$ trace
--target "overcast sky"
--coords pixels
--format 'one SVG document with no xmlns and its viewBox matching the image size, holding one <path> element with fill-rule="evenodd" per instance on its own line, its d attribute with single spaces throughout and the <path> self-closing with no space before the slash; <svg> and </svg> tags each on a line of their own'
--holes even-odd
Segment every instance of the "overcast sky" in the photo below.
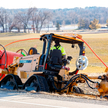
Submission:
<svg viewBox="0 0 108 108">
<path fill-rule="evenodd" d="M 44 8 L 54 9 L 63 8 L 61 9 L 66 8 L 82 7 L 83 8 L 92 6 L 103 7 L 108 7 L 108 0 L 0 0 L 0 7 L 11 9 L 24 8 L 29 8 L 31 7 Z"/>
</svg>

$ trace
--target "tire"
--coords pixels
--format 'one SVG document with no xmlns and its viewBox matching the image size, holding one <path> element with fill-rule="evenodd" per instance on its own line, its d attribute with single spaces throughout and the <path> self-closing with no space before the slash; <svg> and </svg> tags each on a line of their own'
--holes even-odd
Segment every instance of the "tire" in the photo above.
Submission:
<svg viewBox="0 0 108 108">
<path fill-rule="evenodd" d="M 37 54 L 38 53 L 36 48 L 32 47 L 31 47 L 28 52 L 28 56 L 29 55 Z"/>
</svg>

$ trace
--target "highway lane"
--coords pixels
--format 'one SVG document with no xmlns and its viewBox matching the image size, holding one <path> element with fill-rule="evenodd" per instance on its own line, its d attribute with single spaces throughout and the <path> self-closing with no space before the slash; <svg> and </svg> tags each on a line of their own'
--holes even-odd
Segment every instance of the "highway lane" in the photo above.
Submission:
<svg viewBox="0 0 108 108">
<path fill-rule="evenodd" d="M 101 104 L 97 103 L 98 104 L 90 102 L 89 101 L 91 100 L 88 100 L 88 102 L 86 102 L 82 99 L 79 100 L 78 98 L 74 100 L 74 99 L 73 97 L 73 101 L 69 101 L 66 99 L 65 101 L 66 96 L 64 99 L 59 99 L 59 97 L 58 96 L 54 98 L 52 97 L 53 98 L 49 97 L 51 98 L 46 97 L 36 94 L 32 94 L 32 95 L 28 93 L 24 93 L 10 92 L 7 93 L 6 91 L 0 91 L 0 108 L 108 108 L 108 105 L 106 101 L 105 104 Z M 102 102 L 101 100 L 100 102 Z M 80 101 L 77 101 L 78 100 Z"/>
</svg>

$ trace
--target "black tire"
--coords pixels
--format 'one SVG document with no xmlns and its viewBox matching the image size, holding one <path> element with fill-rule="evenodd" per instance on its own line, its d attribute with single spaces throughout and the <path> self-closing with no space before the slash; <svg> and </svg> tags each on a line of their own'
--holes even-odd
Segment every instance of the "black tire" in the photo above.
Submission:
<svg viewBox="0 0 108 108">
<path fill-rule="evenodd" d="M 38 53 L 36 48 L 32 47 L 31 47 L 28 52 L 28 55 L 38 54 L 36 53 Z M 32 49 L 32 54 L 30 52 Z"/>
</svg>

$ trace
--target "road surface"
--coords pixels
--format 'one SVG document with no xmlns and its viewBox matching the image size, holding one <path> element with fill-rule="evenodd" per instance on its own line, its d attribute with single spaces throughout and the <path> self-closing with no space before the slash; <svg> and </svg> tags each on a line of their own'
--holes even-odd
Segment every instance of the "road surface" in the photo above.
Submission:
<svg viewBox="0 0 108 108">
<path fill-rule="evenodd" d="M 67 97 L 57 96 L 51 96 L 43 94 L 35 93 L 36 94 L 24 92 L 12 91 L 1 91 L 0 89 L 0 108 L 108 108 L 108 100 L 92 100 L 80 98 Z"/>
</svg>

